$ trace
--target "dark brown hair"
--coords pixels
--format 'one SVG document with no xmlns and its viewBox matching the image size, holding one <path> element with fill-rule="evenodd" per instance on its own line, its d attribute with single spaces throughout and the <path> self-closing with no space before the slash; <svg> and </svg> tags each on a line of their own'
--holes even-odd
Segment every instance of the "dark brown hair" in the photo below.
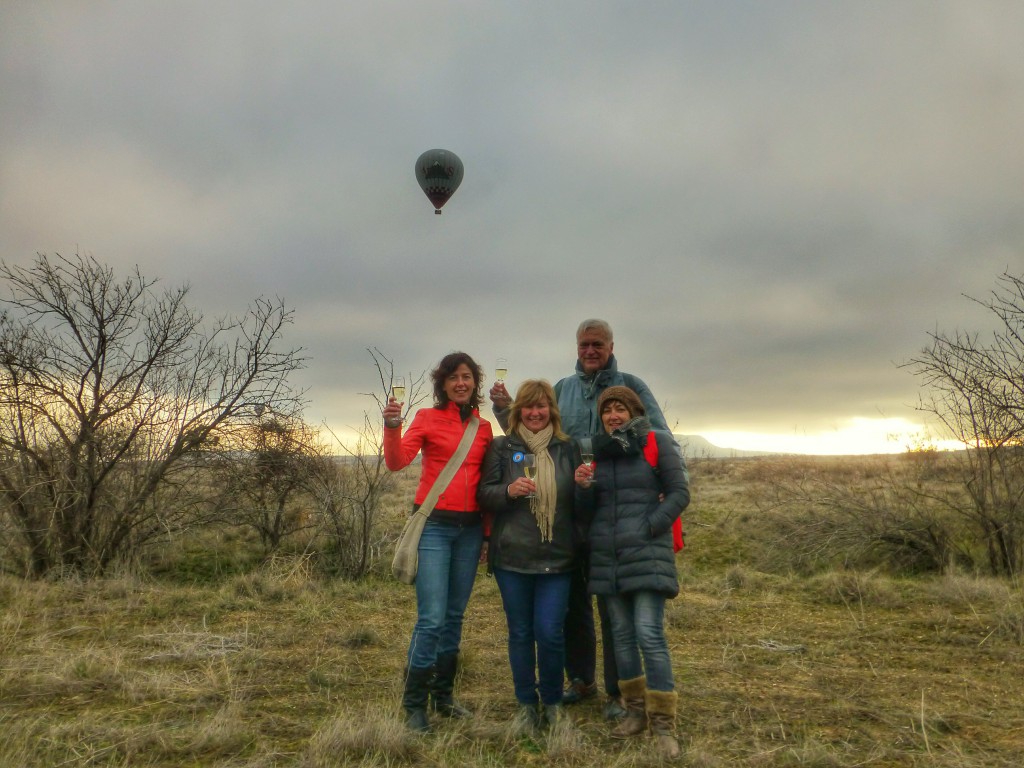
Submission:
<svg viewBox="0 0 1024 768">
<path fill-rule="evenodd" d="M 469 403 L 473 408 L 478 408 L 482 402 L 482 398 L 480 389 L 483 376 L 482 370 L 475 362 L 471 356 L 463 352 L 452 352 L 445 356 L 431 373 L 431 378 L 433 383 L 434 407 L 442 409 L 447 407 L 449 399 L 444 387 L 446 379 L 456 371 L 460 365 L 465 364 L 472 373 L 474 381 L 474 389 L 471 395 Z"/>
</svg>

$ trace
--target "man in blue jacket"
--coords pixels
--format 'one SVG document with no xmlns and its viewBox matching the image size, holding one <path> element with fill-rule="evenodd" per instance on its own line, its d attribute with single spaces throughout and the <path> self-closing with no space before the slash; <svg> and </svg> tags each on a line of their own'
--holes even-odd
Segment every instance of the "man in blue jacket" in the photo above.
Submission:
<svg viewBox="0 0 1024 768">
<path fill-rule="evenodd" d="M 619 371 L 614 353 L 613 331 L 607 322 L 599 319 L 586 319 L 576 329 L 577 357 L 575 374 L 559 380 L 554 388 L 564 431 L 578 441 L 604 432 L 597 410 L 598 398 L 610 386 L 626 386 L 641 399 L 653 429 L 672 436 L 663 413 L 649 387 L 638 377 Z M 571 704 L 596 695 L 596 637 L 592 602 L 587 590 L 587 562 L 574 574 L 565 626 L 566 674 L 569 681 L 562 703 Z M 605 716 L 612 720 L 626 714 L 618 702 L 620 693 L 609 624 L 602 598 L 598 602 L 602 633 L 602 654 L 605 688 L 610 700 L 605 708 Z M 494 415 L 500 426 L 507 431 L 508 408 L 512 400 L 503 383 L 497 382 L 490 391 Z"/>
</svg>

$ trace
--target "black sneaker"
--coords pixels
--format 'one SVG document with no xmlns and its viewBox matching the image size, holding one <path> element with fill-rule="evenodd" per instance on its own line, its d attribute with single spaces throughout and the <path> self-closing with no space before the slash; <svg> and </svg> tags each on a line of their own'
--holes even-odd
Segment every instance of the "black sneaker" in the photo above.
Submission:
<svg viewBox="0 0 1024 768">
<path fill-rule="evenodd" d="M 582 679 L 576 678 L 571 681 L 563 693 L 562 704 L 574 704 L 597 695 L 597 687 L 596 683 L 585 683 Z"/>
</svg>

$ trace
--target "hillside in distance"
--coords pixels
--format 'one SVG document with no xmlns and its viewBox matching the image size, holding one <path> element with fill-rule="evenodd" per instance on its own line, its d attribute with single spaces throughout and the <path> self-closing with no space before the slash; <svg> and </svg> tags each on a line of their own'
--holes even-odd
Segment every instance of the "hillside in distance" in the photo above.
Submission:
<svg viewBox="0 0 1024 768">
<path fill-rule="evenodd" d="M 754 451 L 720 447 L 713 444 L 704 437 L 696 435 L 673 434 L 681 447 L 686 458 L 735 458 L 776 455 L 772 453 L 763 451 Z"/>
</svg>

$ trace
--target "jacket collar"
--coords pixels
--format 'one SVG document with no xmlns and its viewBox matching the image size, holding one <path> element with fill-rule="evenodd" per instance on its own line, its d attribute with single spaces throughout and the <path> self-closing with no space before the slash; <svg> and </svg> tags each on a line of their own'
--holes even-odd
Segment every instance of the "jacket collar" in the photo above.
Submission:
<svg viewBox="0 0 1024 768">
<path fill-rule="evenodd" d="M 606 375 L 609 376 L 617 372 L 617 361 L 613 353 L 611 354 L 605 367 L 592 374 L 586 374 L 583 369 L 581 362 L 577 359 L 575 367 L 576 373 L 579 377 L 585 381 L 589 381 L 593 379 L 603 379 Z"/>
<path fill-rule="evenodd" d="M 467 404 L 460 406 L 451 401 L 450 400 L 442 410 L 445 412 L 456 416 L 463 422 L 467 422 L 471 415 L 478 414 L 478 409 Z"/>
<path fill-rule="evenodd" d="M 581 381 L 584 398 L 592 398 L 596 397 L 598 388 L 606 386 L 610 382 L 617 373 L 617 362 L 613 353 L 609 358 L 608 362 L 605 367 L 592 374 L 586 374 L 583 369 L 582 365 L 578 359 L 576 363 L 576 374 Z"/>
</svg>

